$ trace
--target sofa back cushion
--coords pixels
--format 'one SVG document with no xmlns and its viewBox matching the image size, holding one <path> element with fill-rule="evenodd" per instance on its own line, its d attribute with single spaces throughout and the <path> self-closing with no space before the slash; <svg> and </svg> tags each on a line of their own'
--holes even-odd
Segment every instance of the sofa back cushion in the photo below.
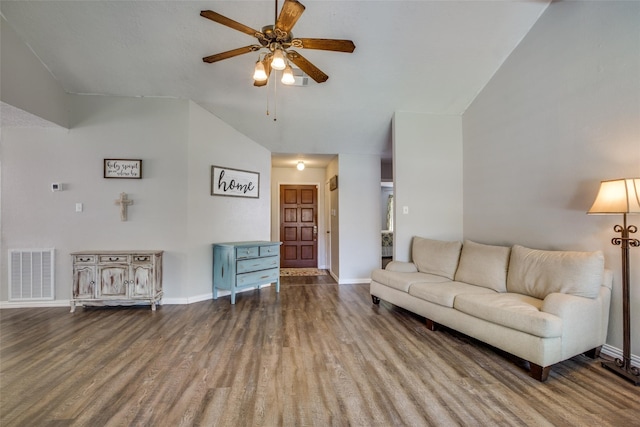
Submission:
<svg viewBox="0 0 640 427">
<path fill-rule="evenodd" d="M 511 248 L 509 247 L 487 245 L 474 242 L 469 240 L 465 240 L 463 245 L 458 267 L 454 280 L 487 288 L 492 289 L 498 292 L 506 292 L 507 288 L 507 272 Z"/>
<path fill-rule="evenodd" d="M 412 259 L 419 272 L 438 275 L 453 280 L 458 264 L 462 243 L 458 241 L 442 241 L 418 237 L 414 237 L 412 243 Z"/>
<path fill-rule="evenodd" d="M 519 245 L 514 245 L 512 249 L 507 280 L 507 291 L 544 299 L 549 293 L 563 293 L 592 298 L 597 298 L 603 280 L 604 268 L 604 257 L 602 252 L 550 251 L 530 249 Z"/>
</svg>

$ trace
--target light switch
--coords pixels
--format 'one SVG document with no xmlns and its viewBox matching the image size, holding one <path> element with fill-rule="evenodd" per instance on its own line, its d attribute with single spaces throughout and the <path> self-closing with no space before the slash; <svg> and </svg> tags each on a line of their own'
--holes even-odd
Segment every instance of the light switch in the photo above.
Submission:
<svg viewBox="0 0 640 427">
<path fill-rule="evenodd" d="M 81 203 L 76 203 L 75 206 L 75 211 L 78 212 L 82 212 L 83 210 L 83 204 Z"/>
<path fill-rule="evenodd" d="M 403 214 L 408 214 L 409 212 L 409 207 L 407 206 L 403 206 L 402 210 L 403 212 Z"/>
</svg>

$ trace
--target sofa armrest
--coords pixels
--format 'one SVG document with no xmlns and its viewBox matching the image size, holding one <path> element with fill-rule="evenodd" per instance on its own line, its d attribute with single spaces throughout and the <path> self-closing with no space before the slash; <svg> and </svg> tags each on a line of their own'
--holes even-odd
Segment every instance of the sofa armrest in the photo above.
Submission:
<svg viewBox="0 0 640 427">
<path fill-rule="evenodd" d="M 387 264 L 385 270 L 397 272 L 401 272 L 412 273 L 419 271 L 418 270 L 415 264 L 410 262 L 392 261 Z"/>
<path fill-rule="evenodd" d="M 570 357 L 604 344 L 606 340 L 609 313 L 610 295 L 610 289 L 605 286 L 601 286 L 598 297 L 593 299 L 569 294 L 553 293 L 547 295 L 542 304 L 541 311 L 555 315 L 561 318 L 563 323 L 562 341 L 562 349 L 563 357 Z"/>
</svg>

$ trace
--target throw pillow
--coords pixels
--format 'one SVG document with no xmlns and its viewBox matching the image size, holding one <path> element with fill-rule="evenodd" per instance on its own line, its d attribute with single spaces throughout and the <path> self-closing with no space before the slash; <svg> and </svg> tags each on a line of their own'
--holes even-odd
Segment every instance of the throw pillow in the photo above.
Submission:
<svg viewBox="0 0 640 427">
<path fill-rule="evenodd" d="M 603 280 L 604 270 L 604 257 L 602 251 L 588 252 L 566 251 L 551 251 L 530 249 L 519 245 L 514 245 L 512 249 L 507 280 L 507 290 L 510 291 L 543 299 L 550 293 L 563 293 L 592 298 L 596 298 Z"/>
<path fill-rule="evenodd" d="M 419 272 L 438 275 L 453 280 L 458 264 L 462 243 L 458 241 L 442 241 L 418 237 L 414 237 L 412 244 L 412 258 Z"/>
<path fill-rule="evenodd" d="M 487 245 L 474 242 L 469 240 L 465 240 L 463 245 L 458 268 L 455 275 L 455 280 L 487 288 L 492 289 L 498 292 L 506 292 L 507 288 L 507 272 L 511 248 L 509 247 Z"/>
</svg>

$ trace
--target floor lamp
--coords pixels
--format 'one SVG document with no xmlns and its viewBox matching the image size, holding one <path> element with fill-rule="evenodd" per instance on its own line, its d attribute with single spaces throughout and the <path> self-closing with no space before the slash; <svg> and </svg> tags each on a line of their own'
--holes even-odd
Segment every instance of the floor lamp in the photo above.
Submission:
<svg viewBox="0 0 640 427">
<path fill-rule="evenodd" d="M 629 238 L 629 234 L 637 232 L 637 227 L 633 225 L 627 225 L 627 214 L 640 214 L 640 178 L 602 181 L 596 198 L 588 214 L 623 214 L 623 225 L 614 225 L 614 231 L 620 233 L 620 237 L 613 237 L 612 245 L 621 246 L 622 256 L 622 286 L 623 308 L 623 359 L 617 358 L 613 361 L 602 362 L 602 366 L 632 381 L 636 386 L 640 384 L 640 369 L 631 365 L 630 324 L 630 304 L 629 251 L 630 247 L 640 247 L 640 240 L 633 238 Z"/>
</svg>

